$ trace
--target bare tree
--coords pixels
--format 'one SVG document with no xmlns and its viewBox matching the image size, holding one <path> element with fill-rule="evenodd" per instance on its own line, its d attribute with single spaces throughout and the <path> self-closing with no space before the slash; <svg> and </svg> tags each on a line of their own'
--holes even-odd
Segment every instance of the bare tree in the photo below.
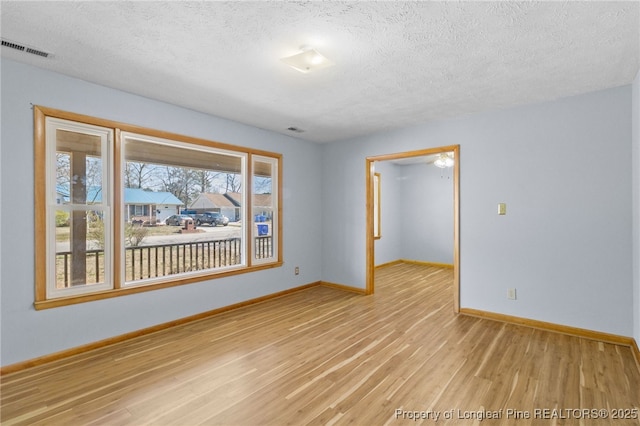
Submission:
<svg viewBox="0 0 640 426">
<path fill-rule="evenodd" d="M 162 175 L 158 177 L 162 181 L 163 190 L 171 193 L 181 200 L 188 207 L 199 193 L 197 190 L 198 182 L 198 177 L 194 170 L 180 167 L 164 166 Z"/>
<path fill-rule="evenodd" d="M 240 175 L 233 173 L 226 173 L 226 183 L 225 192 L 240 192 L 241 188 L 242 180 Z"/>
<path fill-rule="evenodd" d="M 272 181 L 271 177 L 261 177 L 255 176 L 253 181 L 254 189 L 254 194 L 272 194 Z"/>
<path fill-rule="evenodd" d="M 70 157 L 69 153 L 63 152 L 56 152 L 56 184 L 61 186 L 68 187 L 70 183 L 71 178 L 70 173 Z"/>
<path fill-rule="evenodd" d="M 154 166 L 147 163 L 133 162 L 130 161 L 126 163 L 125 174 L 125 185 L 129 188 L 147 188 L 153 186 L 153 180 L 155 168 Z"/>
<path fill-rule="evenodd" d="M 96 157 L 86 156 L 86 178 L 85 184 L 88 189 L 91 189 L 97 193 L 102 186 L 102 161 L 100 157 Z"/>
<path fill-rule="evenodd" d="M 194 173 L 195 178 L 199 187 L 199 193 L 206 193 L 211 191 L 212 182 L 216 175 L 211 172 L 212 171 L 206 170 L 195 170 Z"/>
</svg>

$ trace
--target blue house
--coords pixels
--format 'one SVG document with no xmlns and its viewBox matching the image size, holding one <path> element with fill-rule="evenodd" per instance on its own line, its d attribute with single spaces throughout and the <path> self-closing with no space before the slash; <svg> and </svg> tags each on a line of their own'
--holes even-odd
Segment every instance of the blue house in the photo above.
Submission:
<svg viewBox="0 0 640 426">
<path fill-rule="evenodd" d="M 142 220 L 151 223 L 163 222 L 168 217 L 174 214 L 178 214 L 180 208 L 183 204 L 182 201 L 169 192 L 156 192 L 135 188 L 125 188 L 124 196 L 125 196 L 125 221 Z"/>
<path fill-rule="evenodd" d="M 178 214 L 181 206 L 183 205 L 182 201 L 169 192 L 159 192 L 149 191 L 138 188 L 125 188 L 124 194 L 125 198 L 125 208 L 124 217 L 126 222 L 139 221 L 151 223 L 163 222 L 168 217 L 174 214 Z M 70 193 L 68 185 L 57 185 L 56 190 L 56 200 L 57 204 L 66 204 L 70 202 Z M 102 191 L 99 187 L 92 187 L 87 190 L 87 203 L 100 203 Z"/>
</svg>

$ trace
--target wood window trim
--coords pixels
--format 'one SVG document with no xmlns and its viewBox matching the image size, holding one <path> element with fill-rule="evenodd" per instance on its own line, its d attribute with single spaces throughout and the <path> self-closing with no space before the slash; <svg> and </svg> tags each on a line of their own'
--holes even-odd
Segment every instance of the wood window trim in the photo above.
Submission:
<svg viewBox="0 0 640 426">
<path fill-rule="evenodd" d="M 283 266 L 283 233 L 282 218 L 283 214 L 282 183 L 283 171 L 282 154 L 256 149 L 244 147 L 163 131 L 36 105 L 34 109 L 34 182 L 35 233 L 34 237 L 35 295 L 34 308 L 40 310 L 110 298 L 210 280 L 279 267 Z M 252 264 L 251 238 L 247 240 L 248 247 L 247 264 L 241 267 L 227 269 L 218 272 L 204 271 L 200 274 L 173 277 L 142 285 L 123 286 L 118 272 L 122 266 L 119 253 L 123 246 L 123 242 L 117 231 L 114 236 L 113 277 L 114 282 L 113 289 L 71 296 L 47 299 L 47 273 L 45 267 L 48 255 L 46 238 L 42 238 L 43 233 L 47 232 L 47 192 L 48 182 L 46 158 L 47 149 L 46 134 L 46 121 L 48 117 L 108 128 L 114 130 L 114 158 L 120 158 L 122 147 L 121 132 L 134 133 L 211 148 L 241 153 L 247 156 L 246 172 L 250 182 L 253 174 L 251 158 L 255 155 L 274 159 L 277 164 L 277 208 L 274 212 L 277 217 L 278 228 L 273 231 L 277 236 L 277 251 L 274 255 L 274 261 L 266 263 Z M 120 206 L 122 202 L 121 179 L 122 165 L 120 161 L 115 161 L 113 166 L 114 178 L 114 206 Z M 119 229 L 119 225 L 123 219 L 120 208 L 114 208 L 113 217 L 114 229 Z M 247 205 L 242 209 L 252 215 L 251 196 L 247 196 Z"/>
</svg>

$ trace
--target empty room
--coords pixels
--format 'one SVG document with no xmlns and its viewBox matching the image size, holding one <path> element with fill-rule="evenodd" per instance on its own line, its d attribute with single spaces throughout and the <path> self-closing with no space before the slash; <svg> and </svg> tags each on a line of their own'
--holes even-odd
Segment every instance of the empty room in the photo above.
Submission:
<svg viewBox="0 0 640 426">
<path fill-rule="evenodd" d="M 236 1 L 1 1 L 0 115 L 0 422 L 4 425 L 483 425 L 639 425 L 640 417 L 640 2 Z"/>
</svg>

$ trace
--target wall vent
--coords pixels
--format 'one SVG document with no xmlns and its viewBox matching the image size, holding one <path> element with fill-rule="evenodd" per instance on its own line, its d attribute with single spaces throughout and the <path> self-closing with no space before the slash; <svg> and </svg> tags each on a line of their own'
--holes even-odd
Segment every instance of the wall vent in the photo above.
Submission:
<svg viewBox="0 0 640 426">
<path fill-rule="evenodd" d="M 46 58 L 48 58 L 51 54 L 42 50 L 31 47 L 5 39 L 1 39 L 1 46 L 9 48 L 39 56 Z"/>
</svg>

